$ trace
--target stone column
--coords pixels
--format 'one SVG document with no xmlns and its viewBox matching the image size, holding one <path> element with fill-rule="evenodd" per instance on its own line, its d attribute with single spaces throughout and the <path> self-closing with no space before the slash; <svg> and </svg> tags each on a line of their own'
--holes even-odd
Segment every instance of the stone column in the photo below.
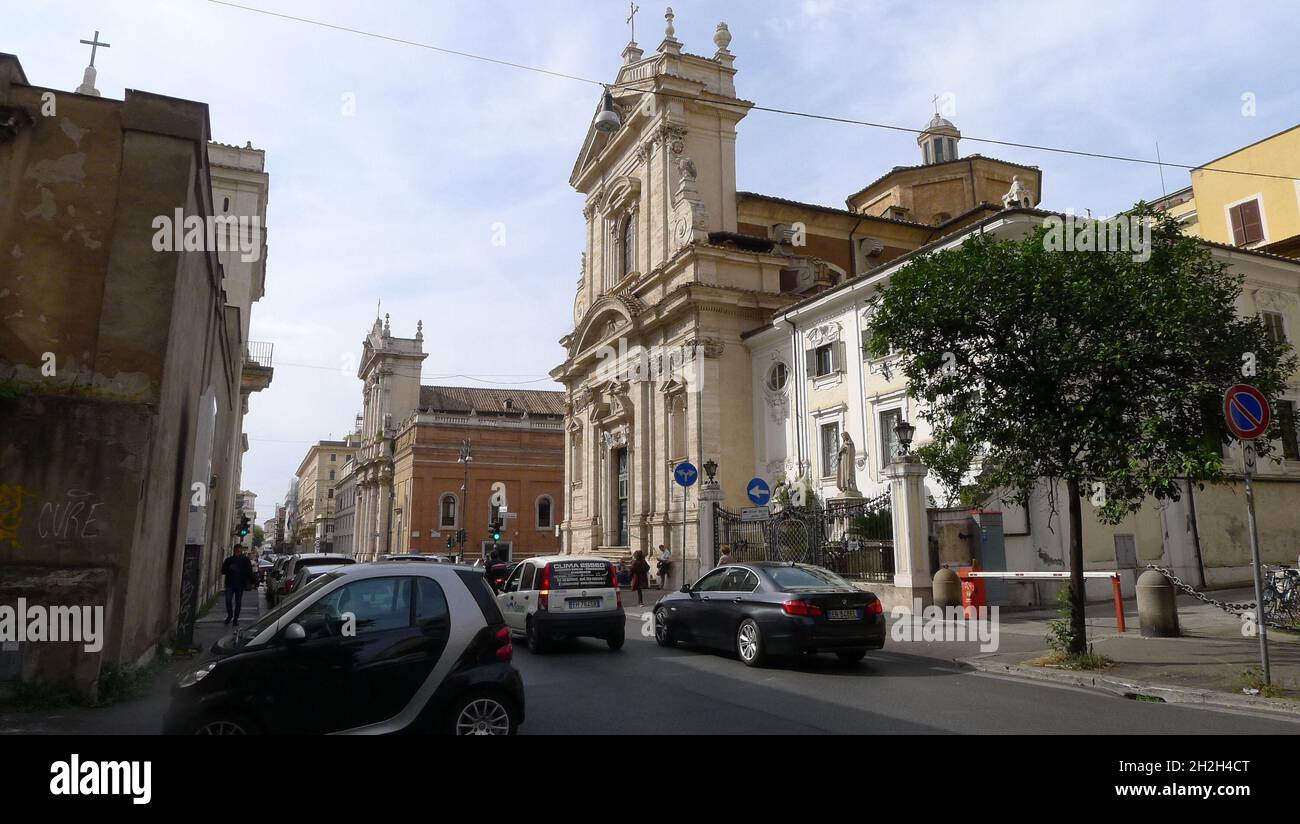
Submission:
<svg viewBox="0 0 1300 824">
<path fill-rule="evenodd" d="M 895 571 L 894 580 L 897 603 L 911 610 L 914 598 L 920 598 L 924 606 L 932 602 L 932 576 L 929 566 L 928 527 L 924 481 L 929 469 L 924 465 L 905 458 L 886 466 L 884 473 L 891 485 Z"/>
<path fill-rule="evenodd" d="M 704 482 L 699 485 L 698 502 L 697 506 L 699 519 L 697 527 L 697 556 L 695 569 L 688 571 L 684 560 L 681 565 L 683 577 L 677 584 L 691 582 L 716 565 L 715 548 L 715 509 L 723 504 L 724 495 L 720 484 Z"/>
</svg>

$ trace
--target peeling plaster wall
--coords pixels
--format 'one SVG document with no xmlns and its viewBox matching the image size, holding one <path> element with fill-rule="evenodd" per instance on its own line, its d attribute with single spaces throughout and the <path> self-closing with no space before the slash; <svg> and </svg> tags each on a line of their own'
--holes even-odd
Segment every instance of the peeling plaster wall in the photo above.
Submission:
<svg viewBox="0 0 1300 824">
<path fill-rule="evenodd" d="M 0 602 L 105 604 L 109 634 L 100 654 L 86 654 L 79 645 L 25 644 L 21 677 L 55 680 L 71 675 L 83 688 L 92 685 L 103 662 L 134 664 L 148 658 L 175 625 L 200 396 L 211 386 L 217 399 L 217 417 L 199 598 L 216 592 L 220 564 L 228 545 L 233 502 L 226 492 L 237 472 L 241 337 L 239 317 L 229 317 L 216 253 L 154 251 L 155 216 L 212 214 L 206 105 L 129 90 L 123 102 L 54 91 L 56 114 L 42 117 L 42 95 L 49 92 L 11 79 L 0 83 L 0 106 L 17 107 L 31 116 L 10 140 L 0 135 L 0 381 L 8 397 L 0 401 Z M 41 374 L 44 352 L 55 353 L 56 375 Z"/>
</svg>

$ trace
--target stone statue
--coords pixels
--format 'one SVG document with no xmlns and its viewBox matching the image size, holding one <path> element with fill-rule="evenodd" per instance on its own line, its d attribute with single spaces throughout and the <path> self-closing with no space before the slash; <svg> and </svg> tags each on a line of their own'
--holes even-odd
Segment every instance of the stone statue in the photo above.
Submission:
<svg viewBox="0 0 1300 824">
<path fill-rule="evenodd" d="M 855 446 L 848 432 L 844 431 L 842 435 L 842 443 L 838 451 L 837 468 L 837 486 L 841 494 L 846 497 L 859 497 L 860 493 L 856 486 L 855 469 Z"/>
<path fill-rule="evenodd" d="M 691 159 L 683 157 L 679 161 L 679 171 L 683 181 L 695 181 L 697 176 L 696 167 Z"/>
</svg>

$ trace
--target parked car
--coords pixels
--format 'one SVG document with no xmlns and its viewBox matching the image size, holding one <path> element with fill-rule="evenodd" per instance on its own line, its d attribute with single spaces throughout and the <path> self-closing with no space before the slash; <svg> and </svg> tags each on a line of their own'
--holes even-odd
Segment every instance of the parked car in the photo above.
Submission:
<svg viewBox="0 0 1300 824">
<path fill-rule="evenodd" d="M 273 559 L 272 566 L 267 574 L 265 592 L 268 607 L 272 607 L 279 601 L 283 583 L 283 574 L 284 568 L 293 556 L 289 555 L 280 555 Z"/>
<path fill-rule="evenodd" d="M 296 586 L 303 582 L 299 577 L 299 573 L 303 567 L 317 566 L 335 566 L 356 564 L 355 558 L 348 555 L 332 553 L 301 553 L 291 557 L 282 569 L 280 576 L 280 588 L 277 594 L 277 600 L 293 592 Z"/>
<path fill-rule="evenodd" d="M 512 664 L 510 633 L 480 572 L 461 566 L 419 563 L 349 564 L 321 575 L 287 597 L 254 624 L 215 643 L 209 655 L 175 683 L 163 730 L 169 734 L 348 733 L 443 732 L 453 734 L 513 734 L 524 720 L 523 680 Z"/>
<path fill-rule="evenodd" d="M 265 558 L 261 558 L 256 561 L 255 566 L 259 585 L 266 582 L 268 572 L 273 567 L 273 563 L 269 560 Z"/>
<path fill-rule="evenodd" d="M 314 564 L 312 565 L 299 565 L 298 570 L 288 591 L 293 592 L 301 589 L 315 579 L 327 573 L 346 567 L 348 565 L 330 564 Z"/>
<path fill-rule="evenodd" d="M 551 641 L 574 637 L 592 637 L 604 639 L 611 650 L 621 649 L 625 639 L 625 617 L 617 582 L 617 572 L 613 564 L 603 559 L 558 555 L 531 558 L 518 563 L 506 578 L 496 600 L 510 629 L 525 634 L 530 652 L 543 653 Z"/>
<path fill-rule="evenodd" d="M 655 633 L 659 645 L 669 647 L 680 641 L 735 652 L 747 666 L 760 666 L 772 657 L 833 651 L 846 664 L 861 660 L 868 650 L 883 648 L 886 629 L 881 601 L 872 593 L 859 589 L 831 571 L 812 565 L 768 562 L 723 565 L 707 573 L 694 584 L 662 598 L 653 609 Z"/>
</svg>

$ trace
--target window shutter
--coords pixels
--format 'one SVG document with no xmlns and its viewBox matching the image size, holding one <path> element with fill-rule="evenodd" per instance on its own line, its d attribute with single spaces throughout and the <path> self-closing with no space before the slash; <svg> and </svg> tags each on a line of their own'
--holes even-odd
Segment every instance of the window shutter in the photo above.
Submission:
<svg viewBox="0 0 1300 824">
<path fill-rule="evenodd" d="M 1234 244 L 1240 246 L 1245 244 L 1245 238 L 1244 229 L 1242 225 L 1241 206 L 1234 206 L 1229 208 L 1229 215 Z"/>
<path fill-rule="evenodd" d="M 845 341 L 837 341 L 834 345 L 832 350 L 833 354 L 832 369 L 833 372 L 840 372 L 845 370 L 846 354 Z"/>
<path fill-rule="evenodd" d="M 1262 224 L 1259 201 L 1253 200 L 1240 205 L 1242 229 L 1247 244 L 1263 240 Z"/>
<path fill-rule="evenodd" d="M 806 374 L 810 377 L 817 377 L 817 366 L 816 349 L 806 350 Z"/>
</svg>

